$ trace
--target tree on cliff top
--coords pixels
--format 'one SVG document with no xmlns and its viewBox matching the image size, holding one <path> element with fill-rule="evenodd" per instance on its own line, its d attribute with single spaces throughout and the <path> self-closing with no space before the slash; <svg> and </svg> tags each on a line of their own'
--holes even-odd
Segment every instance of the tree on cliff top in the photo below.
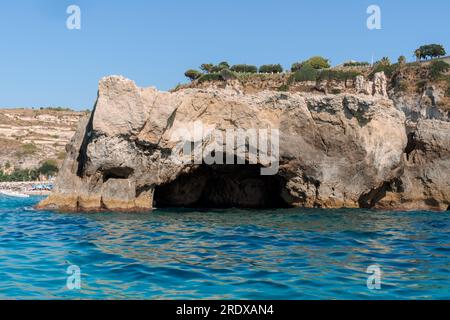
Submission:
<svg viewBox="0 0 450 320">
<path fill-rule="evenodd" d="M 319 56 L 315 56 L 313 57 L 304 62 L 308 64 L 309 64 L 315 69 L 325 69 L 330 68 L 330 65 L 329 60 L 323 57 Z"/>
<path fill-rule="evenodd" d="M 301 70 L 296 71 L 291 79 L 297 82 L 310 81 L 316 81 L 317 79 L 318 73 L 319 71 L 311 66 L 309 63 L 305 63 L 300 69 Z"/>
<path fill-rule="evenodd" d="M 205 63 L 207 64 L 202 64 L 200 67 L 201 70 L 207 73 L 211 73 L 214 66 L 214 65 L 210 63 Z"/>
<path fill-rule="evenodd" d="M 257 73 L 258 69 L 257 67 L 253 65 L 241 64 L 236 64 L 238 65 L 234 65 L 229 69 L 232 71 L 240 73 Z"/>
<path fill-rule="evenodd" d="M 230 69 L 230 66 L 228 62 L 224 61 L 223 61 L 216 65 L 210 63 L 206 64 L 202 64 L 200 67 L 200 69 L 206 73 L 218 73 L 223 70 L 226 69 Z"/>
<path fill-rule="evenodd" d="M 427 45 L 424 45 L 415 50 L 414 54 L 418 61 L 419 60 L 431 58 L 436 58 L 441 57 L 446 55 L 446 51 L 444 47 L 442 45 L 438 44 L 431 44 Z"/>
<path fill-rule="evenodd" d="M 384 66 L 390 66 L 391 64 L 390 58 L 388 57 L 383 57 L 382 59 L 377 62 L 376 63 L 376 64 L 380 64 Z"/>
<path fill-rule="evenodd" d="M 184 75 L 192 81 L 193 81 L 199 78 L 202 74 L 202 73 L 196 70 L 190 69 L 191 70 L 187 70 Z"/>
</svg>

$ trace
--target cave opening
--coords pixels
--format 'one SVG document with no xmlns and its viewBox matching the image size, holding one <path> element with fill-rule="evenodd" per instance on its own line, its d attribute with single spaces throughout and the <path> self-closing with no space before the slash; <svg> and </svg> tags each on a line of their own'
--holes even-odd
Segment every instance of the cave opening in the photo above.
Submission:
<svg viewBox="0 0 450 320">
<path fill-rule="evenodd" d="M 175 207 L 200 208 L 247 208 L 252 209 L 275 208 L 286 208 L 291 207 L 282 199 L 282 193 L 286 183 L 285 179 L 281 175 L 264 176 L 260 173 L 261 165 L 244 164 L 240 165 L 208 165 L 202 164 L 196 169 L 189 173 L 182 175 L 172 182 L 167 184 L 156 187 L 154 195 L 154 208 Z"/>
</svg>

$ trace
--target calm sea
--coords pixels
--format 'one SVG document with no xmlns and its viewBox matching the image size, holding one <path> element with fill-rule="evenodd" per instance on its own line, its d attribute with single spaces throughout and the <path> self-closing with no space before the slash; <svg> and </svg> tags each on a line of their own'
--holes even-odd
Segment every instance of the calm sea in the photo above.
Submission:
<svg viewBox="0 0 450 320">
<path fill-rule="evenodd" d="M 41 198 L 17 199 L 0 197 L 0 298 L 9 299 L 260 299 L 450 299 L 450 213 L 404 212 L 385 212 L 361 210 L 311 210 L 287 209 L 260 211 L 251 211 L 234 209 L 205 211 L 181 209 L 159 210 L 146 214 L 67 214 L 36 211 L 32 208 Z M 370 290 L 367 285 L 367 279 L 372 285 L 377 274 L 366 273 L 369 266 L 380 271 L 380 290 Z M 75 270 L 80 270 L 79 278 Z"/>
</svg>

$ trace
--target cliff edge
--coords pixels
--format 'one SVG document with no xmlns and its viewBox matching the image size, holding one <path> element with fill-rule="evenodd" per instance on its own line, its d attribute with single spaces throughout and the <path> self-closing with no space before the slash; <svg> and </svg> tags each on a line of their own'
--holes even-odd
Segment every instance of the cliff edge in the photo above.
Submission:
<svg viewBox="0 0 450 320">
<path fill-rule="evenodd" d="M 52 194 L 37 206 L 41 209 L 52 209 L 66 211 L 143 211 L 164 206 L 205 207 L 239 207 L 260 208 L 273 207 L 368 208 L 420 210 L 448 210 L 450 203 L 450 122 L 442 118 L 437 119 L 424 116 L 411 120 L 403 105 L 388 96 L 384 74 L 379 73 L 371 83 L 362 78 L 357 79 L 357 93 L 324 94 L 266 91 L 246 93 L 233 80 L 220 88 L 188 88 L 169 93 L 150 88 L 138 88 L 133 81 L 117 76 L 106 77 L 100 81 L 97 103 L 90 117 L 82 120 L 72 141 Z"/>
</svg>

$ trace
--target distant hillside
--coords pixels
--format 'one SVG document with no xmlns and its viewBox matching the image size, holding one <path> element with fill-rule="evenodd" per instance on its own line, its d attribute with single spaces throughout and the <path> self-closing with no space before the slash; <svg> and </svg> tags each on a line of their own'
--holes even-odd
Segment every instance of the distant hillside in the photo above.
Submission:
<svg viewBox="0 0 450 320">
<path fill-rule="evenodd" d="M 0 171 L 7 173 L 11 173 L 16 169 L 32 169 L 38 167 L 47 160 L 61 164 L 65 154 L 65 146 L 70 140 L 74 133 L 79 119 L 87 112 L 82 112 L 72 111 L 68 109 L 53 108 L 39 110 L 29 109 L 0 109 Z"/>
</svg>

